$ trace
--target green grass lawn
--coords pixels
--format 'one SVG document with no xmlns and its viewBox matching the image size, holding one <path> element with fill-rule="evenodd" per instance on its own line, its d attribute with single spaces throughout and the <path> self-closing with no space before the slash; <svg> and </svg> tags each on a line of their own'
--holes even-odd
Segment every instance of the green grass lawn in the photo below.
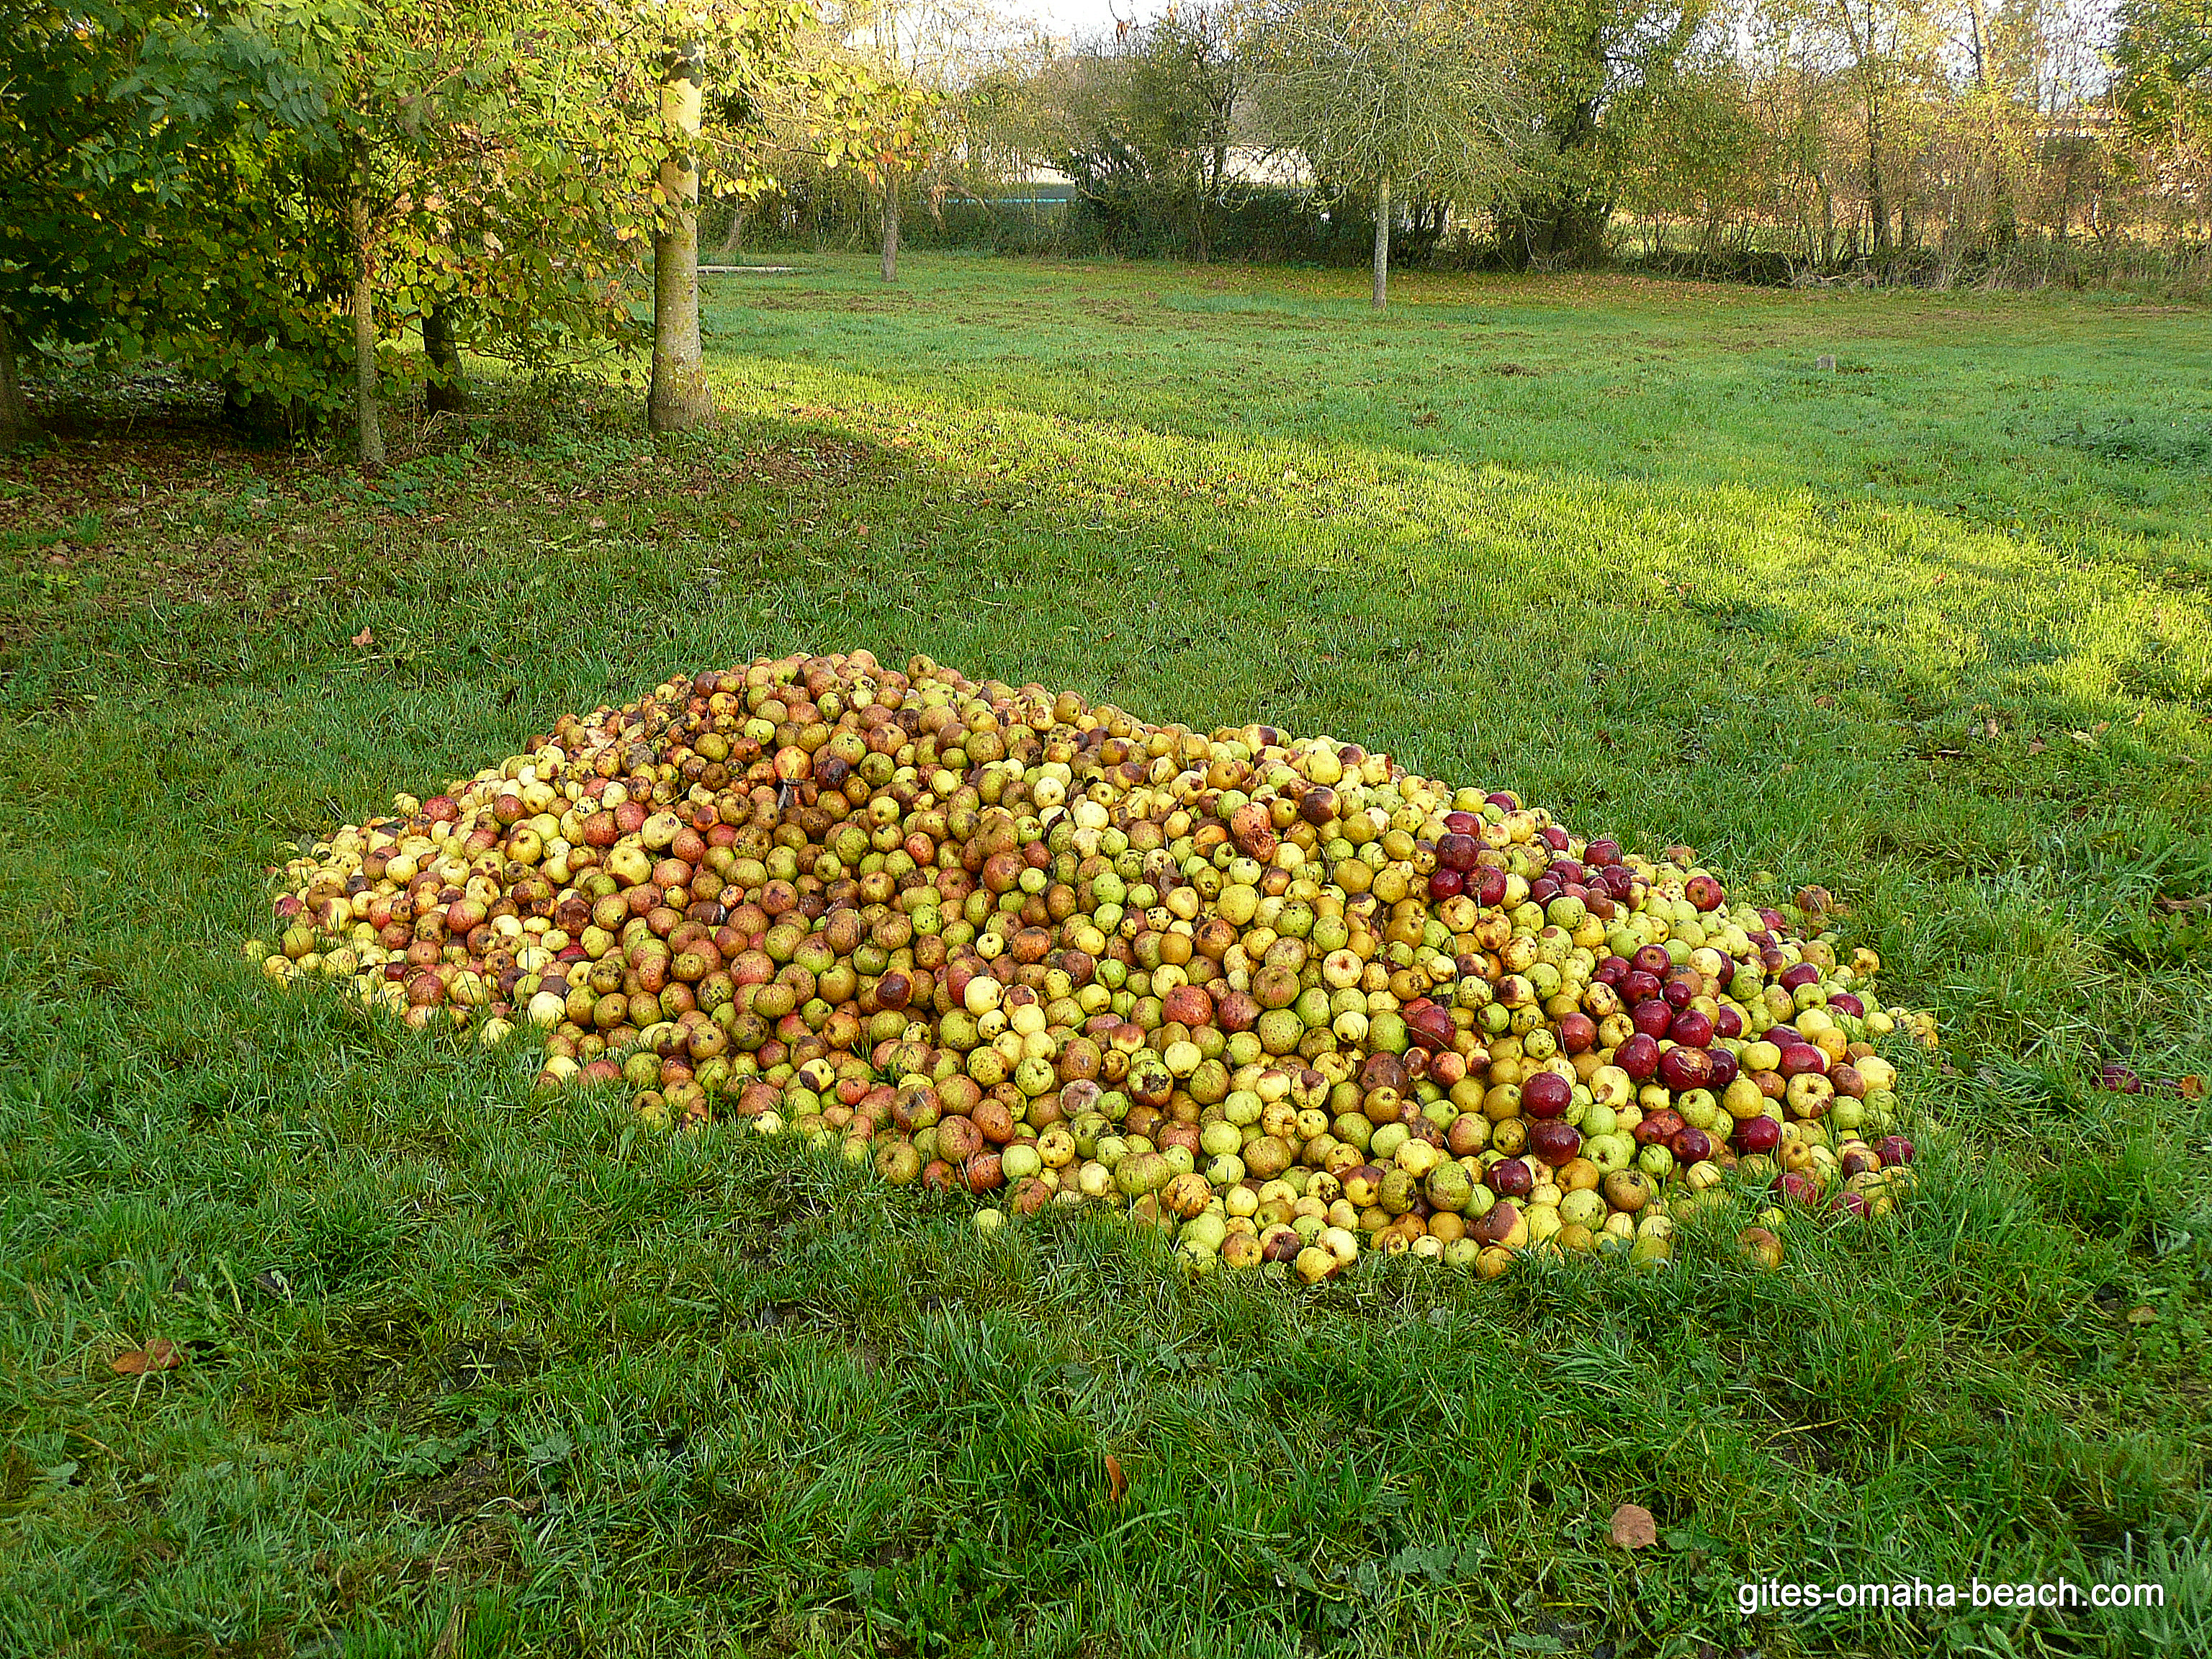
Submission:
<svg viewBox="0 0 2212 1659">
<path fill-rule="evenodd" d="M 1370 319 L 1356 276 L 912 258 L 893 289 L 848 258 L 709 286 L 718 425 L 677 441 L 639 436 L 641 393 L 606 380 L 501 387 L 478 425 L 402 428 L 389 475 L 240 449 L 116 396 L 74 405 L 75 435 L 0 474 L 0 1652 L 186 1656 L 617 1654 L 1500 1655 L 2169 1654 L 2212 1648 L 2212 313 L 2077 297 L 1791 294 L 1600 279 L 1402 278 L 1389 316 Z M 331 997 L 276 995 L 238 952 L 287 845 L 512 751 L 532 732 L 683 668 L 857 645 L 1111 699 L 1151 719 L 1330 730 L 1456 781 L 1510 787 L 1650 849 L 1686 841 L 1753 890 L 1826 881 L 1887 963 L 1883 991 L 1938 1012 L 1941 1053 L 1899 1058 L 1923 1119 L 1921 1196 L 1877 1232 L 1797 1224 L 1783 1270 L 1759 1277 L 1692 1241 L 1663 1276 L 1537 1262 L 1495 1285 L 1383 1260 L 1314 1292 L 1258 1276 L 1185 1283 L 1155 1242 L 1083 1217 L 979 1238 L 965 1213 L 729 1129 L 675 1139 L 638 1129 L 616 1096 L 532 1099 L 530 1055 L 465 1051 L 349 1020 Z M 2160 1583 L 2162 1612 L 1735 1611 L 1739 1583 L 1974 1579 Z M 1654 1511 L 1661 1541 L 1632 1556 L 1607 1538 L 1620 1503 Z M 180 1345 L 176 1370 L 118 1376 L 110 1362 L 159 1338 Z M 2154 1085 L 2133 1096 L 2095 1086 L 2115 1060 Z"/>
</svg>

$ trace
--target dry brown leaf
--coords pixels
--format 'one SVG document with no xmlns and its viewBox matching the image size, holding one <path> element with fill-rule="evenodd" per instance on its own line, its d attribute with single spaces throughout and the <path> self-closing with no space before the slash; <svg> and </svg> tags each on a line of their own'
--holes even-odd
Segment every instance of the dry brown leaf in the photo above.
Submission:
<svg viewBox="0 0 2212 1659">
<path fill-rule="evenodd" d="M 120 1376 L 134 1376 L 176 1369 L 183 1361 L 182 1351 L 168 1339 L 156 1339 L 143 1348 L 119 1355 L 111 1362 L 112 1369 Z"/>
<path fill-rule="evenodd" d="M 2187 1074 L 2179 1079 L 2178 1085 L 2179 1091 L 2184 1097 L 2192 1100 L 2204 1099 L 2207 1091 L 2207 1085 L 2203 1078 L 2194 1074 Z"/>
<path fill-rule="evenodd" d="M 1623 1504 L 1616 1509 L 1611 1520 L 1610 1534 L 1614 1544 L 1626 1550 L 1633 1551 L 1650 1547 L 1657 1542 L 1655 1516 L 1646 1508 L 1632 1504 Z"/>
<path fill-rule="evenodd" d="M 2154 1322 L 2158 1316 L 2156 1310 L 2146 1304 L 2140 1304 L 2130 1310 L 2126 1316 L 2127 1322 L 2139 1326 Z"/>
<path fill-rule="evenodd" d="M 357 647 L 367 647 L 375 642 L 372 627 L 365 626 L 358 634 L 352 637 L 351 643 Z"/>
<path fill-rule="evenodd" d="M 1115 1455 L 1108 1453 L 1104 1461 L 1109 1486 L 1109 1501 L 1116 1504 L 1121 1502 L 1127 1492 L 1127 1480 L 1118 1459 Z"/>
</svg>

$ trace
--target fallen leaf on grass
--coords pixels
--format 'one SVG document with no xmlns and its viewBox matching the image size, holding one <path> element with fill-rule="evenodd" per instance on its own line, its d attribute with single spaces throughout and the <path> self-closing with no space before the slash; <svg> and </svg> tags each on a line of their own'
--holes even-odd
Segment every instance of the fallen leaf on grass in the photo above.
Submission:
<svg viewBox="0 0 2212 1659">
<path fill-rule="evenodd" d="M 175 1369 L 182 1364 L 183 1353 L 174 1343 L 166 1339 L 157 1339 L 141 1350 L 136 1350 L 119 1355 L 111 1362 L 112 1369 L 119 1376 L 136 1376 Z"/>
<path fill-rule="evenodd" d="M 599 517 L 594 517 L 589 522 L 588 527 L 593 531 L 601 531 L 608 528 L 608 522 L 605 519 Z"/>
<path fill-rule="evenodd" d="M 2178 1086 L 2180 1093 L 2184 1097 L 2192 1100 L 2200 1100 L 2205 1097 L 2207 1091 L 2207 1085 L 2203 1078 L 2194 1074 L 2189 1074 L 2179 1079 Z"/>
<path fill-rule="evenodd" d="M 359 633 L 352 637 L 350 642 L 356 647 L 367 647 L 374 644 L 374 639 L 372 627 L 365 626 Z"/>
<path fill-rule="evenodd" d="M 1109 1452 L 1104 1460 L 1109 1486 L 1109 1501 L 1116 1504 L 1121 1502 L 1127 1492 L 1127 1479 L 1116 1456 Z"/>
<path fill-rule="evenodd" d="M 1655 1518 L 1646 1508 L 1632 1504 L 1624 1504 L 1616 1509 L 1611 1521 L 1610 1535 L 1614 1544 L 1626 1550 L 1633 1551 L 1652 1547 L 1657 1540 Z"/>
<path fill-rule="evenodd" d="M 2154 1322 L 2158 1316 L 2156 1311 L 2148 1305 L 2138 1305 L 2130 1310 L 2125 1316 L 2127 1322 L 2139 1326 Z"/>
</svg>

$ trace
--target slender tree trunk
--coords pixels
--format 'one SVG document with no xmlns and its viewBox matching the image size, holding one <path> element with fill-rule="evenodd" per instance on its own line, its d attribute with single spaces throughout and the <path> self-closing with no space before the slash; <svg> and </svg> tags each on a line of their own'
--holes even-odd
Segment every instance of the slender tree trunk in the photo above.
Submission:
<svg viewBox="0 0 2212 1659">
<path fill-rule="evenodd" d="M 654 339 L 647 413 L 649 428 L 656 433 L 686 429 L 712 415 L 711 393 L 703 363 L 698 312 L 696 145 L 701 131 L 704 53 L 702 41 L 669 41 L 661 92 L 661 112 L 670 145 L 659 172 L 663 205 L 654 239 Z"/>
<path fill-rule="evenodd" d="M 898 186 L 896 176 L 887 173 L 884 181 L 882 205 L 881 278 L 887 283 L 896 282 L 900 228 L 900 211 Z"/>
<path fill-rule="evenodd" d="M 739 254 L 746 216 L 744 205 L 740 203 L 735 205 L 729 228 L 717 254 L 720 263 L 733 263 Z"/>
<path fill-rule="evenodd" d="M 18 377 L 14 324 L 4 313 L 0 313 L 0 452 L 10 451 L 33 440 L 39 430 L 31 416 Z"/>
<path fill-rule="evenodd" d="M 1389 243 L 1391 222 L 1391 180 L 1386 173 L 1377 182 L 1375 229 L 1372 259 L 1372 283 L 1371 308 L 1379 314 L 1386 309 L 1388 300 Z"/>
<path fill-rule="evenodd" d="M 1879 108 L 1875 94 L 1869 94 L 1867 179 L 1874 258 L 1879 260 L 1890 246 L 1889 209 L 1880 154 L 1881 131 Z"/>
<path fill-rule="evenodd" d="M 424 314 L 422 327 L 425 355 L 431 370 L 426 389 L 426 407 L 433 413 L 466 414 L 471 404 L 471 392 L 454 338 L 451 310 L 446 304 L 434 303 Z"/>
<path fill-rule="evenodd" d="M 358 179 L 353 185 L 349 204 L 349 223 L 354 246 L 355 265 L 350 306 L 356 356 L 356 391 L 358 459 L 362 468 L 379 469 L 385 465 L 386 450 L 380 420 L 380 394 L 377 353 L 378 339 L 369 242 L 370 228 L 367 193 Z"/>
</svg>

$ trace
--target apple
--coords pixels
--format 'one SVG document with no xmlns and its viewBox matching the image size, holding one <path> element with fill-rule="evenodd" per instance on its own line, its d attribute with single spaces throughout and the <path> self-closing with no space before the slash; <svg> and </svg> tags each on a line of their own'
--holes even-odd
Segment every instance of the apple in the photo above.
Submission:
<svg viewBox="0 0 2212 1659">
<path fill-rule="evenodd" d="M 1632 1215 L 1644 1209 L 1652 1197 L 1652 1188 L 1649 1180 L 1642 1171 L 1633 1169 L 1623 1169 L 1607 1174 L 1601 1185 L 1607 1203 L 1614 1210 Z"/>
<path fill-rule="evenodd" d="M 1566 1110 L 1572 1099 L 1572 1086 L 1565 1078 L 1550 1071 L 1539 1071 L 1524 1079 L 1520 1085 L 1520 1105 L 1525 1115 L 1536 1120 L 1556 1120 Z"/>
<path fill-rule="evenodd" d="M 1535 1184 L 1533 1172 L 1525 1160 L 1517 1157 L 1503 1159 L 1491 1166 L 1485 1175 L 1486 1184 L 1500 1198 L 1519 1198 L 1527 1196 Z"/>
<path fill-rule="evenodd" d="M 1710 1052 L 1701 1048 L 1676 1046 L 1667 1048 L 1659 1057 L 1656 1071 L 1657 1079 L 1671 1091 L 1678 1094 L 1710 1085 L 1713 1069 Z"/>
<path fill-rule="evenodd" d="M 1748 1154 L 1771 1153 L 1783 1139 L 1783 1124 L 1778 1119 L 1762 1115 L 1737 1121 L 1731 1133 L 1731 1139 L 1740 1152 Z"/>
<path fill-rule="evenodd" d="M 1693 1164 L 1705 1161 L 1712 1156 L 1713 1148 L 1711 1140 L 1706 1131 L 1693 1126 L 1686 1126 L 1671 1137 L 1668 1144 L 1674 1157 L 1684 1164 Z"/>
<path fill-rule="evenodd" d="M 1639 1031 L 1620 1045 L 1615 1051 L 1613 1063 L 1634 1082 L 1645 1083 L 1656 1074 L 1661 1059 L 1661 1052 L 1656 1038 Z"/>
<path fill-rule="evenodd" d="M 1528 1133 L 1528 1149 L 1545 1164 L 1556 1167 L 1570 1161 L 1577 1156 L 1582 1149 L 1583 1139 L 1579 1130 L 1561 1118 L 1540 1119 L 1531 1125 Z"/>
</svg>

